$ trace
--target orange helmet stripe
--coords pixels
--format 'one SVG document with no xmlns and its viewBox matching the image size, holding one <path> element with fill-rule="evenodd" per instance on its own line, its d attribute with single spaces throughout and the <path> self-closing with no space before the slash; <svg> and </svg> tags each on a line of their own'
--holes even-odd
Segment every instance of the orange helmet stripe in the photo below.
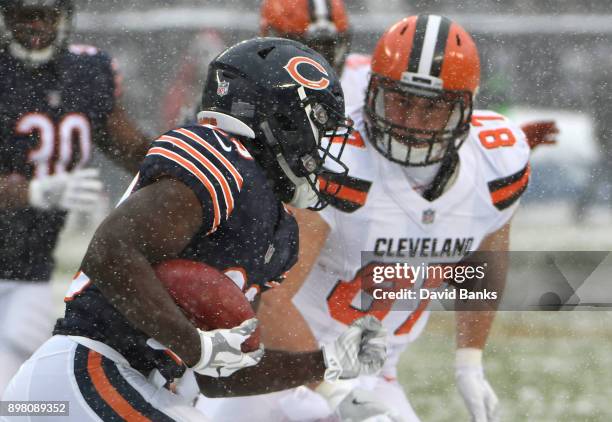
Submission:
<svg viewBox="0 0 612 422">
<path fill-rule="evenodd" d="M 479 85 L 480 75 L 480 65 L 477 47 L 468 33 L 460 26 L 447 18 L 437 15 L 419 15 L 405 18 L 390 27 L 379 41 L 374 52 L 372 62 L 372 72 L 400 82 L 404 72 L 442 79 L 442 89 L 447 90 L 467 91 L 474 93 Z"/>
</svg>

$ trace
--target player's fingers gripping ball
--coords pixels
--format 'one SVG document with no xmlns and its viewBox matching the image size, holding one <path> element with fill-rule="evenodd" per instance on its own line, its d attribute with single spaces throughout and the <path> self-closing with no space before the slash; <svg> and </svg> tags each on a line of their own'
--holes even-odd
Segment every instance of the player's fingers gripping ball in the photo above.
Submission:
<svg viewBox="0 0 612 422">
<path fill-rule="evenodd" d="M 257 320 L 253 318 L 246 321 L 239 326 L 231 329 L 220 329 L 209 331 L 199 331 L 202 342 L 203 358 L 194 368 L 195 371 L 203 375 L 214 377 L 225 377 L 231 375 L 237 370 L 256 365 L 263 358 L 264 352 L 263 344 L 260 344 L 258 349 L 247 353 L 243 353 L 240 348 L 242 344 L 254 331 L 257 325 Z"/>
</svg>

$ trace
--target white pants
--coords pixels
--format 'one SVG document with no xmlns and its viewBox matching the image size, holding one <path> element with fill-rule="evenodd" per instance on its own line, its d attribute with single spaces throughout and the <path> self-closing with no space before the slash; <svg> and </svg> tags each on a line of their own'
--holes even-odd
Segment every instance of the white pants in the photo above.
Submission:
<svg viewBox="0 0 612 422">
<path fill-rule="evenodd" d="M 67 401 L 69 405 L 69 416 L 59 419 L 78 422 L 95 421 L 143 421 L 148 420 L 157 422 L 178 421 L 209 421 L 206 417 L 192 406 L 188 400 L 169 391 L 161 383 L 150 380 L 131 367 L 119 353 L 102 343 L 80 337 L 56 335 L 47 341 L 19 370 L 8 386 L 1 400 L 30 401 Z M 39 417 L 11 417 L 0 421 L 16 422 L 51 422 L 59 420 L 57 416 Z"/>
<path fill-rule="evenodd" d="M 211 419 L 216 422 L 294 422 L 335 421 L 331 416 L 329 408 L 323 398 L 314 392 L 306 393 L 300 388 L 262 395 L 244 397 L 211 399 L 201 396 L 196 406 L 206 412 Z M 380 377 L 361 377 L 353 381 L 354 385 L 371 393 L 371 397 L 397 412 L 402 418 L 402 422 L 418 422 L 419 420 L 406 397 L 402 386 L 395 380 L 391 380 Z"/>
<path fill-rule="evenodd" d="M 53 309 L 52 293 L 50 282 L 21 282 L 0 280 L 0 396 L 19 367 L 46 340 L 51 337 L 55 316 Z"/>
</svg>

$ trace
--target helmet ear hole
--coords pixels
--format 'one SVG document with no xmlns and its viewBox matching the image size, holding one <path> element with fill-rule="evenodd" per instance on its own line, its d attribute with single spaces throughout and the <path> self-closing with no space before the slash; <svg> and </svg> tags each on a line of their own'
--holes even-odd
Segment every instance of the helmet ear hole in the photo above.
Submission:
<svg viewBox="0 0 612 422">
<path fill-rule="evenodd" d="M 227 79 L 235 79 L 236 77 L 237 76 L 233 73 L 228 71 L 222 71 L 222 76 Z"/>
</svg>

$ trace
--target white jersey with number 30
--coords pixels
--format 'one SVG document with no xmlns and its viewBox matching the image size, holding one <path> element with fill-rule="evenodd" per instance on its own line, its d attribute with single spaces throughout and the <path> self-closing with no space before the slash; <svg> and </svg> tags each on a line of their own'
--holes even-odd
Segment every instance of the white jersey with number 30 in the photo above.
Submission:
<svg viewBox="0 0 612 422">
<path fill-rule="evenodd" d="M 489 111 L 474 111 L 469 135 L 459 150 L 459 163 L 455 179 L 445 192 L 435 200 L 429 201 L 412 189 L 400 165 L 391 162 L 373 148 L 366 136 L 362 113 L 369 76 L 369 64 L 365 56 L 349 56 L 342 80 L 347 102 L 346 109 L 355 123 L 355 130 L 346 147 L 343 158 L 350 170 L 347 178 L 328 182 L 340 185 L 333 203 L 320 213 L 331 229 L 322 253 L 294 301 L 321 342 L 331 341 L 341 333 L 347 324 L 367 313 L 372 313 L 382 321 L 390 335 L 391 354 L 384 371 L 384 375 L 395 376 L 395 365 L 404 346 L 418 336 L 426 322 L 428 299 L 389 301 L 383 306 L 372 307 L 361 293 L 359 270 L 371 262 L 371 258 L 362 261 L 362 252 L 372 252 L 377 261 L 409 260 L 413 266 L 459 262 L 468 252 L 476 251 L 484 238 L 502 227 L 511 219 L 529 179 L 529 148 L 523 132 L 502 115 Z M 408 287 L 416 289 L 423 287 L 436 288 L 441 283 L 416 277 Z"/>
</svg>

